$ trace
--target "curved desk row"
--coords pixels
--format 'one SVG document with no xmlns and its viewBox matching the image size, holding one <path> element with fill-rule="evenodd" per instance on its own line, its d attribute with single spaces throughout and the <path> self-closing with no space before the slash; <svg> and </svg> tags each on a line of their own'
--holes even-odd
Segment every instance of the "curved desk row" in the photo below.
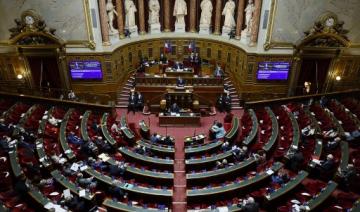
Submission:
<svg viewBox="0 0 360 212">
<path fill-rule="evenodd" d="M 248 145 L 253 141 L 257 134 L 258 130 L 258 122 L 255 111 L 252 109 L 248 109 L 248 114 L 249 112 L 252 122 L 252 128 L 248 136 L 244 139 L 243 144 Z"/>
<path fill-rule="evenodd" d="M 64 152 L 67 156 L 70 160 L 71 159 L 75 158 L 75 155 L 69 146 L 68 141 L 67 143 L 66 130 L 67 124 L 69 119 L 71 115 L 74 110 L 75 109 L 69 109 L 64 116 L 64 117 L 61 124 L 59 134 L 60 143 Z"/>
<path fill-rule="evenodd" d="M 44 167 L 47 167 L 51 165 L 52 163 L 48 158 L 45 151 L 44 145 L 43 138 L 38 138 L 36 141 L 36 150 L 40 161 Z M 38 135 L 41 135 L 45 133 L 45 129 L 48 119 L 41 119 L 40 122 L 38 130 Z M 52 114 L 55 108 L 56 107 L 51 107 L 48 111 L 47 115 L 48 115 L 49 118 Z"/>
<path fill-rule="evenodd" d="M 288 154 L 290 150 L 291 149 L 298 149 L 299 147 L 300 137 L 300 133 L 299 126 L 295 117 L 293 113 L 288 111 L 287 112 L 287 113 L 290 119 L 292 125 L 293 133 L 292 143 L 290 149 L 289 147 Z"/>
<path fill-rule="evenodd" d="M 17 150 L 17 144 L 14 144 L 14 145 L 13 149 L 8 152 L 9 156 L 10 163 L 13 173 L 15 177 L 18 177 L 23 174 L 23 172 L 19 162 Z"/>
<path fill-rule="evenodd" d="M 83 189 L 79 187 L 68 179 L 68 178 L 61 174 L 62 173 L 58 170 L 55 170 L 51 172 L 52 177 L 59 183 L 64 187 L 68 189 L 75 194 L 79 196 L 80 195 L 80 191 L 83 190 Z M 82 196 L 87 200 L 92 200 L 92 199 L 94 195 L 89 193 L 88 191 L 85 191 L 85 196 Z"/>
<path fill-rule="evenodd" d="M 217 140 L 217 141 L 201 145 L 193 146 L 189 146 L 185 147 L 185 153 L 186 155 L 195 154 L 206 152 L 208 152 L 215 149 L 219 147 L 223 144 L 223 141 L 219 140 Z"/>
<path fill-rule="evenodd" d="M 344 132 L 345 134 L 345 131 L 339 121 L 332 112 L 329 111 L 331 110 L 325 110 L 328 115 L 336 127 L 339 133 L 339 136 L 343 137 L 345 136 Z"/>
<path fill-rule="evenodd" d="M 142 194 L 154 196 L 166 197 L 167 199 L 172 198 L 172 193 L 173 193 L 171 189 L 163 189 L 151 188 L 139 186 L 132 184 L 121 182 L 117 180 L 113 180 L 110 176 L 106 175 L 103 174 L 91 168 L 89 168 L 85 170 L 86 173 L 100 181 L 108 185 L 112 186 L 116 186 L 122 189 L 127 191 L 132 192 L 139 194 Z"/>
<path fill-rule="evenodd" d="M 128 123 L 127 125 L 126 117 L 124 116 L 122 116 L 120 122 L 120 124 L 121 128 L 120 128 L 126 138 L 130 140 L 134 139 L 135 137 L 134 133 L 128 128 Z"/>
<path fill-rule="evenodd" d="M 313 159 L 319 160 L 321 156 L 323 148 L 323 143 L 321 139 L 316 139 L 315 142 L 315 146 L 314 151 L 312 156 L 312 160 Z M 316 165 L 316 163 L 311 160 L 308 165 L 308 166 L 313 167 L 317 166 Z"/>
<path fill-rule="evenodd" d="M 265 196 L 265 199 L 270 202 L 271 201 L 273 201 L 278 198 L 286 194 L 296 187 L 297 186 L 308 176 L 308 172 L 302 170 L 302 171 L 299 172 L 298 175 L 293 178 L 288 182 L 284 185 L 275 191 Z"/>
<path fill-rule="evenodd" d="M 90 109 L 89 111 L 88 109 L 83 115 L 81 122 L 81 133 L 82 137 L 85 142 L 91 140 L 88 133 L 87 126 L 89 117 L 91 113 Z"/>
<path fill-rule="evenodd" d="M 118 147 L 119 152 L 125 156 L 127 156 L 135 160 L 147 163 L 147 164 L 151 163 L 150 164 L 160 165 L 169 167 L 173 168 L 172 167 L 174 163 L 174 160 L 170 159 L 164 159 L 151 157 L 139 154 L 129 149 L 124 147 L 120 147 L 119 149 Z"/>
<path fill-rule="evenodd" d="M 305 204 L 303 204 L 308 206 L 310 211 L 314 210 L 317 207 L 328 199 L 332 193 L 336 188 L 337 187 L 337 183 L 333 182 L 334 181 L 329 181 L 329 182 L 326 188 L 323 189 L 320 193 L 316 195 Z"/>
<path fill-rule="evenodd" d="M 236 136 L 238 132 L 239 126 L 239 121 L 238 117 L 234 117 L 232 121 L 232 123 L 230 131 L 227 134 L 226 132 L 225 139 L 228 140 L 233 141 L 231 140 L 235 139 Z"/>
<path fill-rule="evenodd" d="M 40 106 L 37 104 L 33 104 L 35 105 L 32 105 L 20 119 L 18 125 L 22 127 L 24 127 L 25 124 L 27 120 L 31 115 L 34 110 L 36 110 L 37 106 L 38 107 Z"/>
<path fill-rule="evenodd" d="M 232 166 L 228 166 L 224 168 L 210 171 L 205 172 L 195 173 L 186 174 L 186 179 L 189 180 L 202 180 L 214 177 L 221 177 L 221 176 L 230 174 L 241 170 L 252 165 L 253 164 L 255 164 L 256 160 L 252 157 L 244 161 L 236 164 Z"/>
<path fill-rule="evenodd" d="M 304 107 L 304 111 L 306 115 L 310 118 L 311 122 L 311 123 L 315 128 L 315 134 L 321 134 L 321 130 L 320 125 L 319 125 L 317 120 L 316 120 L 315 116 L 311 114 L 311 112 L 307 106 L 305 109 Z"/>
<path fill-rule="evenodd" d="M 144 208 L 137 206 L 133 206 L 125 203 L 112 200 L 113 199 L 106 198 L 103 202 L 102 204 L 107 207 L 110 208 L 120 211 L 129 212 L 143 212 L 152 211 L 156 212 L 156 211 L 160 212 L 165 210 L 161 210 L 153 208 Z"/>
<path fill-rule="evenodd" d="M 173 155 L 175 152 L 175 150 L 173 146 L 162 145 L 156 144 L 152 144 L 151 141 L 142 139 L 144 140 L 141 140 L 137 141 L 137 145 L 138 144 L 154 151 L 164 154 L 169 154 Z"/>
<path fill-rule="evenodd" d="M 101 120 L 101 129 L 104 136 L 107 141 L 113 146 L 116 144 L 116 140 L 111 136 L 108 130 L 107 123 L 108 118 L 109 114 L 108 113 L 104 113 Z"/>
<path fill-rule="evenodd" d="M 271 109 L 270 107 L 265 107 L 265 111 L 266 110 L 268 114 L 271 119 L 272 125 L 272 133 L 268 141 L 262 148 L 266 151 L 270 151 L 271 147 L 272 148 L 276 141 L 278 136 L 279 126 L 278 128 L 278 123 L 277 119 L 275 115 Z"/>
<path fill-rule="evenodd" d="M 190 198 L 205 196 L 214 195 L 220 195 L 226 192 L 237 190 L 244 188 L 248 186 L 254 185 L 254 184 L 266 179 L 267 178 L 272 175 L 265 171 L 255 176 L 242 181 L 236 181 L 230 184 L 229 184 L 222 186 L 214 187 L 199 189 L 188 189 L 187 192 L 187 197 Z M 283 164 L 279 162 L 275 162 L 271 168 L 272 172 L 277 172 L 283 165 Z"/>
<path fill-rule="evenodd" d="M 209 157 L 205 157 L 193 159 L 189 159 L 185 160 L 185 164 L 188 165 L 203 165 L 209 163 L 215 162 L 219 160 L 222 160 L 231 156 L 232 156 L 233 151 L 231 150 L 229 150 L 229 151 L 215 155 Z"/>
</svg>

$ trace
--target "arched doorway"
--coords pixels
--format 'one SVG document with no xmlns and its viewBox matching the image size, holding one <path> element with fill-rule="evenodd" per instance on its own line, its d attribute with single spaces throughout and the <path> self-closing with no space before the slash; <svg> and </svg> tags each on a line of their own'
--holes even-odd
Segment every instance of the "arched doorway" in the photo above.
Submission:
<svg viewBox="0 0 360 212">
<path fill-rule="evenodd" d="M 338 21 L 337 16 L 331 12 L 327 12 L 318 18 L 314 25 L 310 30 L 305 32 L 306 37 L 297 44 L 295 48 L 293 67 L 293 71 L 290 79 L 290 83 L 288 95 L 290 96 L 295 95 L 301 95 L 328 92 L 329 90 L 327 89 L 332 82 L 332 75 L 331 73 L 334 62 L 341 54 L 345 49 L 349 47 L 350 43 L 346 35 L 348 31 L 343 29 L 344 22 Z M 304 86 L 305 81 L 311 84 L 309 92 L 307 92 Z"/>
</svg>

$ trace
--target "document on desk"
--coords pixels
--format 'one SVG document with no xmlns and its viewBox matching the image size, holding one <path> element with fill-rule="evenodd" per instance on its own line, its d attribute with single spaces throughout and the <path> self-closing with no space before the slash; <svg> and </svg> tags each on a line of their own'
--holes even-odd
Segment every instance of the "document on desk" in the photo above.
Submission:
<svg viewBox="0 0 360 212">
<path fill-rule="evenodd" d="M 65 199 L 67 199 L 71 197 L 70 189 L 65 189 L 64 191 L 63 189 L 63 194 Z"/>
<path fill-rule="evenodd" d="M 79 164 L 75 163 L 73 163 L 71 167 L 71 170 L 75 171 L 76 172 L 77 172 L 79 168 Z"/>
<path fill-rule="evenodd" d="M 269 175 L 271 175 L 275 172 L 271 169 L 270 169 L 265 172 Z"/>
<path fill-rule="evenodd" d="M 86 196 L 86 191 L 87 190 L 83 189 L 79 191 L 79 197 L 83 197 Z"/>
</svg>

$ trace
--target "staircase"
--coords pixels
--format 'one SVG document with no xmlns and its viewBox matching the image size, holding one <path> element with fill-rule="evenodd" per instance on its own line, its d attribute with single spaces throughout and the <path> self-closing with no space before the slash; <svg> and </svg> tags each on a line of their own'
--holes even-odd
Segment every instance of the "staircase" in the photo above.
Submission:
<svg viewBox="0 0 360 212">
<path fill-rule="evenodd" d="M 243 107 L 240 107 L 240 99 L 236 90 L 232 82 L 229 77 L 230 76 L 226 76 L 224 79 L 224 84 L 228 85 L 228 89 L 230 93 L 231 101 L 231 108 L 234 109 L 240 109 Z"/>
<path fill-rule="evenodd" d="M 128 101 L 130 94 L 130 90 L 133 89 L 133 85 L 135 80 L 135 73 L 131 75 L 130 76 L 127 81 L 125 85 L 117 91 L 117 102 L 116 107 L 121 108 L 127 108 L 128 106 Z"/>
</svg>

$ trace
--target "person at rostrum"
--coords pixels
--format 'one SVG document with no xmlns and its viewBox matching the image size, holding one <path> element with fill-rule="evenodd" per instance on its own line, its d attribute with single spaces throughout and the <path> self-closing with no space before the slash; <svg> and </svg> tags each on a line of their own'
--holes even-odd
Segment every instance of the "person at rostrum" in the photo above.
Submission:
<svg viewBox="0 0 360 212">
<path fill-rule="evenodd" d="M 179 76 L 176 82 L 177 87 L 184 87 L 186 82 L 185 81 L 184 79 L 183 79 Z"/>
<path fill-rule="evenodd" d="M 135 90 L 132 90 L 129 97 L 128 102 L 128 112 L 133 111 L 134 115 L 135 114 L 137 103 L 137 96 L 134 91 Z"/>
<path fill-rule="evenodd" d="M 180 112 L 180 108 L 178 107 L 177 103 L 173 103 L 170 108 L 171 109 L 169 109 L 171 113 L 179 113 Z"/>
</svg>

